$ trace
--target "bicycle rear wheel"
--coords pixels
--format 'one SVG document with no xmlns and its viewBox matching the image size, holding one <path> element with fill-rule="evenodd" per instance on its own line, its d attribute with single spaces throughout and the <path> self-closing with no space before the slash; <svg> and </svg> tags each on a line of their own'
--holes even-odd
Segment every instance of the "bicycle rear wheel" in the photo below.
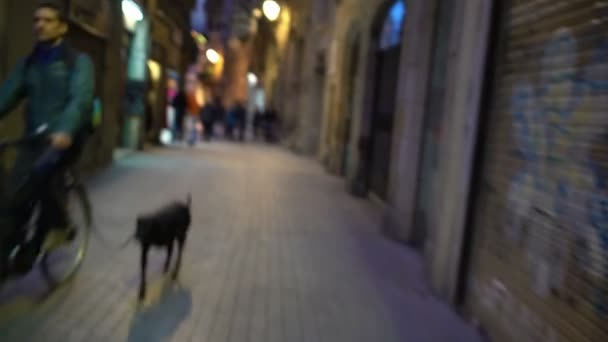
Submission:
<svg viewBox="0 0 608 342">
<path fill-rule="evenodd" d="M 91 227 L 91 208 L 85 188 L 81 185 L 76 185 L 69 188 L 68 193 L 68 214 L 74 230 L 73 236 L 60 238 L 64 242 L 56 246 L 45 246 L 46 250 L 43 255 L 41 262 L 41 269 L 43 274 L 46 279 L 52 286 L 56 286 L 71 279 L 76 273 L 80 267 L 84 259 L 88 246 Z"/>
</svg>

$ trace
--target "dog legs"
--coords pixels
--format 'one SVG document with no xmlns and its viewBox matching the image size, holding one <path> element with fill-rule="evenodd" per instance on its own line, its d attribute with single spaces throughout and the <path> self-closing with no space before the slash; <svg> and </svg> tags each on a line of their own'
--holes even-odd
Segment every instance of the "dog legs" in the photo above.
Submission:
<svg viewBox="0 0 608 342">
<path fill-rule="evenodd" d="M 178 252 L 176 264 L 174 271 L 172 276 L 173 280 L 177 279 L 181 267 L 182 255 L 183 250 L 185 242 L 185 237 L 177 240 L 178 244 Z"/>
<path fill-rule="evenodd" d="M 140 284 L 139 299 L 142 300 L 145 298 L 146 292 L 146 277 L 147 257 L 149 249 L 149 246 L 147 245 L 142 244 L 141 265 L 141 277 Z"/>
<path fill-rule="evenodd" d="M 167 245 L 167 253 L 166 260 L 164 266 L 164 273 L 166 274 L 169 270 L 171 258 L 172 256 L 174 243 L 172 241 L 171 243 Z"/>
</svg>

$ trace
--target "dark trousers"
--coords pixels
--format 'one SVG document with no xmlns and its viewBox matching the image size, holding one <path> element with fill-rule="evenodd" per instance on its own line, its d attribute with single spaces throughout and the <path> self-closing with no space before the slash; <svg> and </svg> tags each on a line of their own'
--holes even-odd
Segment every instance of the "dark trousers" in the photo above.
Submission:
<svg viewBox="0 0 608 342">
<path fill-rule="evenodd" d="M 214 121 L 206 120 L 207 121 L 203 121 L 204 131 L 204 137 L 206 141 L 210 141 L 214 136 L 214 131 L 213 133 L 214 125 Z"/>
<path fill-rule="evenodd" d="M 172 140 L 176 141 L 179 141 L 183 139 L 183 134 L 184 118 L 184 114 L 183 113 L 177 115 L 173 126 L 174 139 Z"/>
<path fill-rule="evenodd" d="M 227 138 L 231 140 L 234 139 L 234 124 L 230 123 L 227 123 L 225 128 L 226 136 Z"/>
<path fill-rule="evenodd" d="M 239 134 L 238 137 L 239 141 L 244 141 L 245 139 L 245 135 L 246 125 L 244 121 L 240 120 L 237 124 L 238 130 L 239 130 Z"/>
<path fill-rule="evenodd" d="M 40 215 L 37 223 L 38 227 L 34 242 L 38 244 L 42 242 L 49 229 L 66 227 L 69 223 L 67 212 L 67 194 L 64 188 L 65 182 L 64 178 L 67 167 L 76 161 L 81 151 L 83 138 L 74 140 L 74 147 L 65 151 L 61 151 L 45 146 L 24 146 L 20 148 L 16 161 L 4 187 L 0 204 L 0 238 L 10 236 L 22 225 L 26 223 L 31 214 L 31 204 L 40 201 L 41 207 Z"/>
</svg>

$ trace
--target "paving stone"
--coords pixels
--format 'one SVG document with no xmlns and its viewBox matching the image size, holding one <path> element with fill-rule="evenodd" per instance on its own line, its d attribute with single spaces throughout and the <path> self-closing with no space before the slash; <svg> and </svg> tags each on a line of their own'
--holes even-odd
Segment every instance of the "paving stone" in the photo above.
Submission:
<svg viewBox="0 0 608 342">
<path fill-rule="evenodd" d="M 96 233 L 92 236 L 91 247 L 80 274 L 67 289 L 58 291 L 45 301 L 19 314 L 7 310 L 10 304 L 32 294 L 22 293 L 19 298 L 0 297 L 0 341 L 88 341 L 291 342 L 389 342 L 480 341 L 474 330 L 463 322 L 445 305 L 428 296 L 419 256 L 405 247 L 387 240 L 379 233 L 381 214 L 371 203 L 350 197 L 344 190 L 343 181 L 326 175 L 316 163 L 276 148 L 251 145 L 213 144 L 191 149 L 166 149 L 131 155 L 121 159 L 90 182 L 89 189 L 95 211 Z M 185 251 L 180 281 L 176 285 L 162 275 L 163 251 L 152 251 L 149 271 L 150 291 L 144 306 L 138 306 L 136 299 L 139 276 L 139 250 L 135 243 L 122 250 L 111 249 L 99 236 L 116 246 L 133 233 L 136 214 L 153 210 L 171 199 L 185 198 L 188 192 L 193 196 L 193 224 Z M 37 283 L 39 278 L 31 277 L 22 282 Z"/>
</svg>

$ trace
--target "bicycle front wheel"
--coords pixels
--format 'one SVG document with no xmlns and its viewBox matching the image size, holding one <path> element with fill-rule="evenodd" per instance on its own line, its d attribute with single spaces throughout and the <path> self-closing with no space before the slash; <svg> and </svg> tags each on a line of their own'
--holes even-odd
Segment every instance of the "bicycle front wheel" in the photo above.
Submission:
<svg viewBox="0 0 608 342">
<path fill-rule="evenodd" d="M 90 236 L 91 224 L 91 209 L 87 194 L 84 186 L 78 185 L 70 188 L 68 192 L 68 213 L 73 230 L 63 236 L 53 238 L 50 234 L 45 245 L 45 251 L 41 263 L 41 269 L 44 276 L 49 283 L 53 286 L 59 285 L 71 279 L 76 273 L 80 267 L 84 259 L 88 246 Z M 58 234 L 58 232 L 51 232 Z M 52 242 L 48 241 L 56 240 Z"/>
</svg>

